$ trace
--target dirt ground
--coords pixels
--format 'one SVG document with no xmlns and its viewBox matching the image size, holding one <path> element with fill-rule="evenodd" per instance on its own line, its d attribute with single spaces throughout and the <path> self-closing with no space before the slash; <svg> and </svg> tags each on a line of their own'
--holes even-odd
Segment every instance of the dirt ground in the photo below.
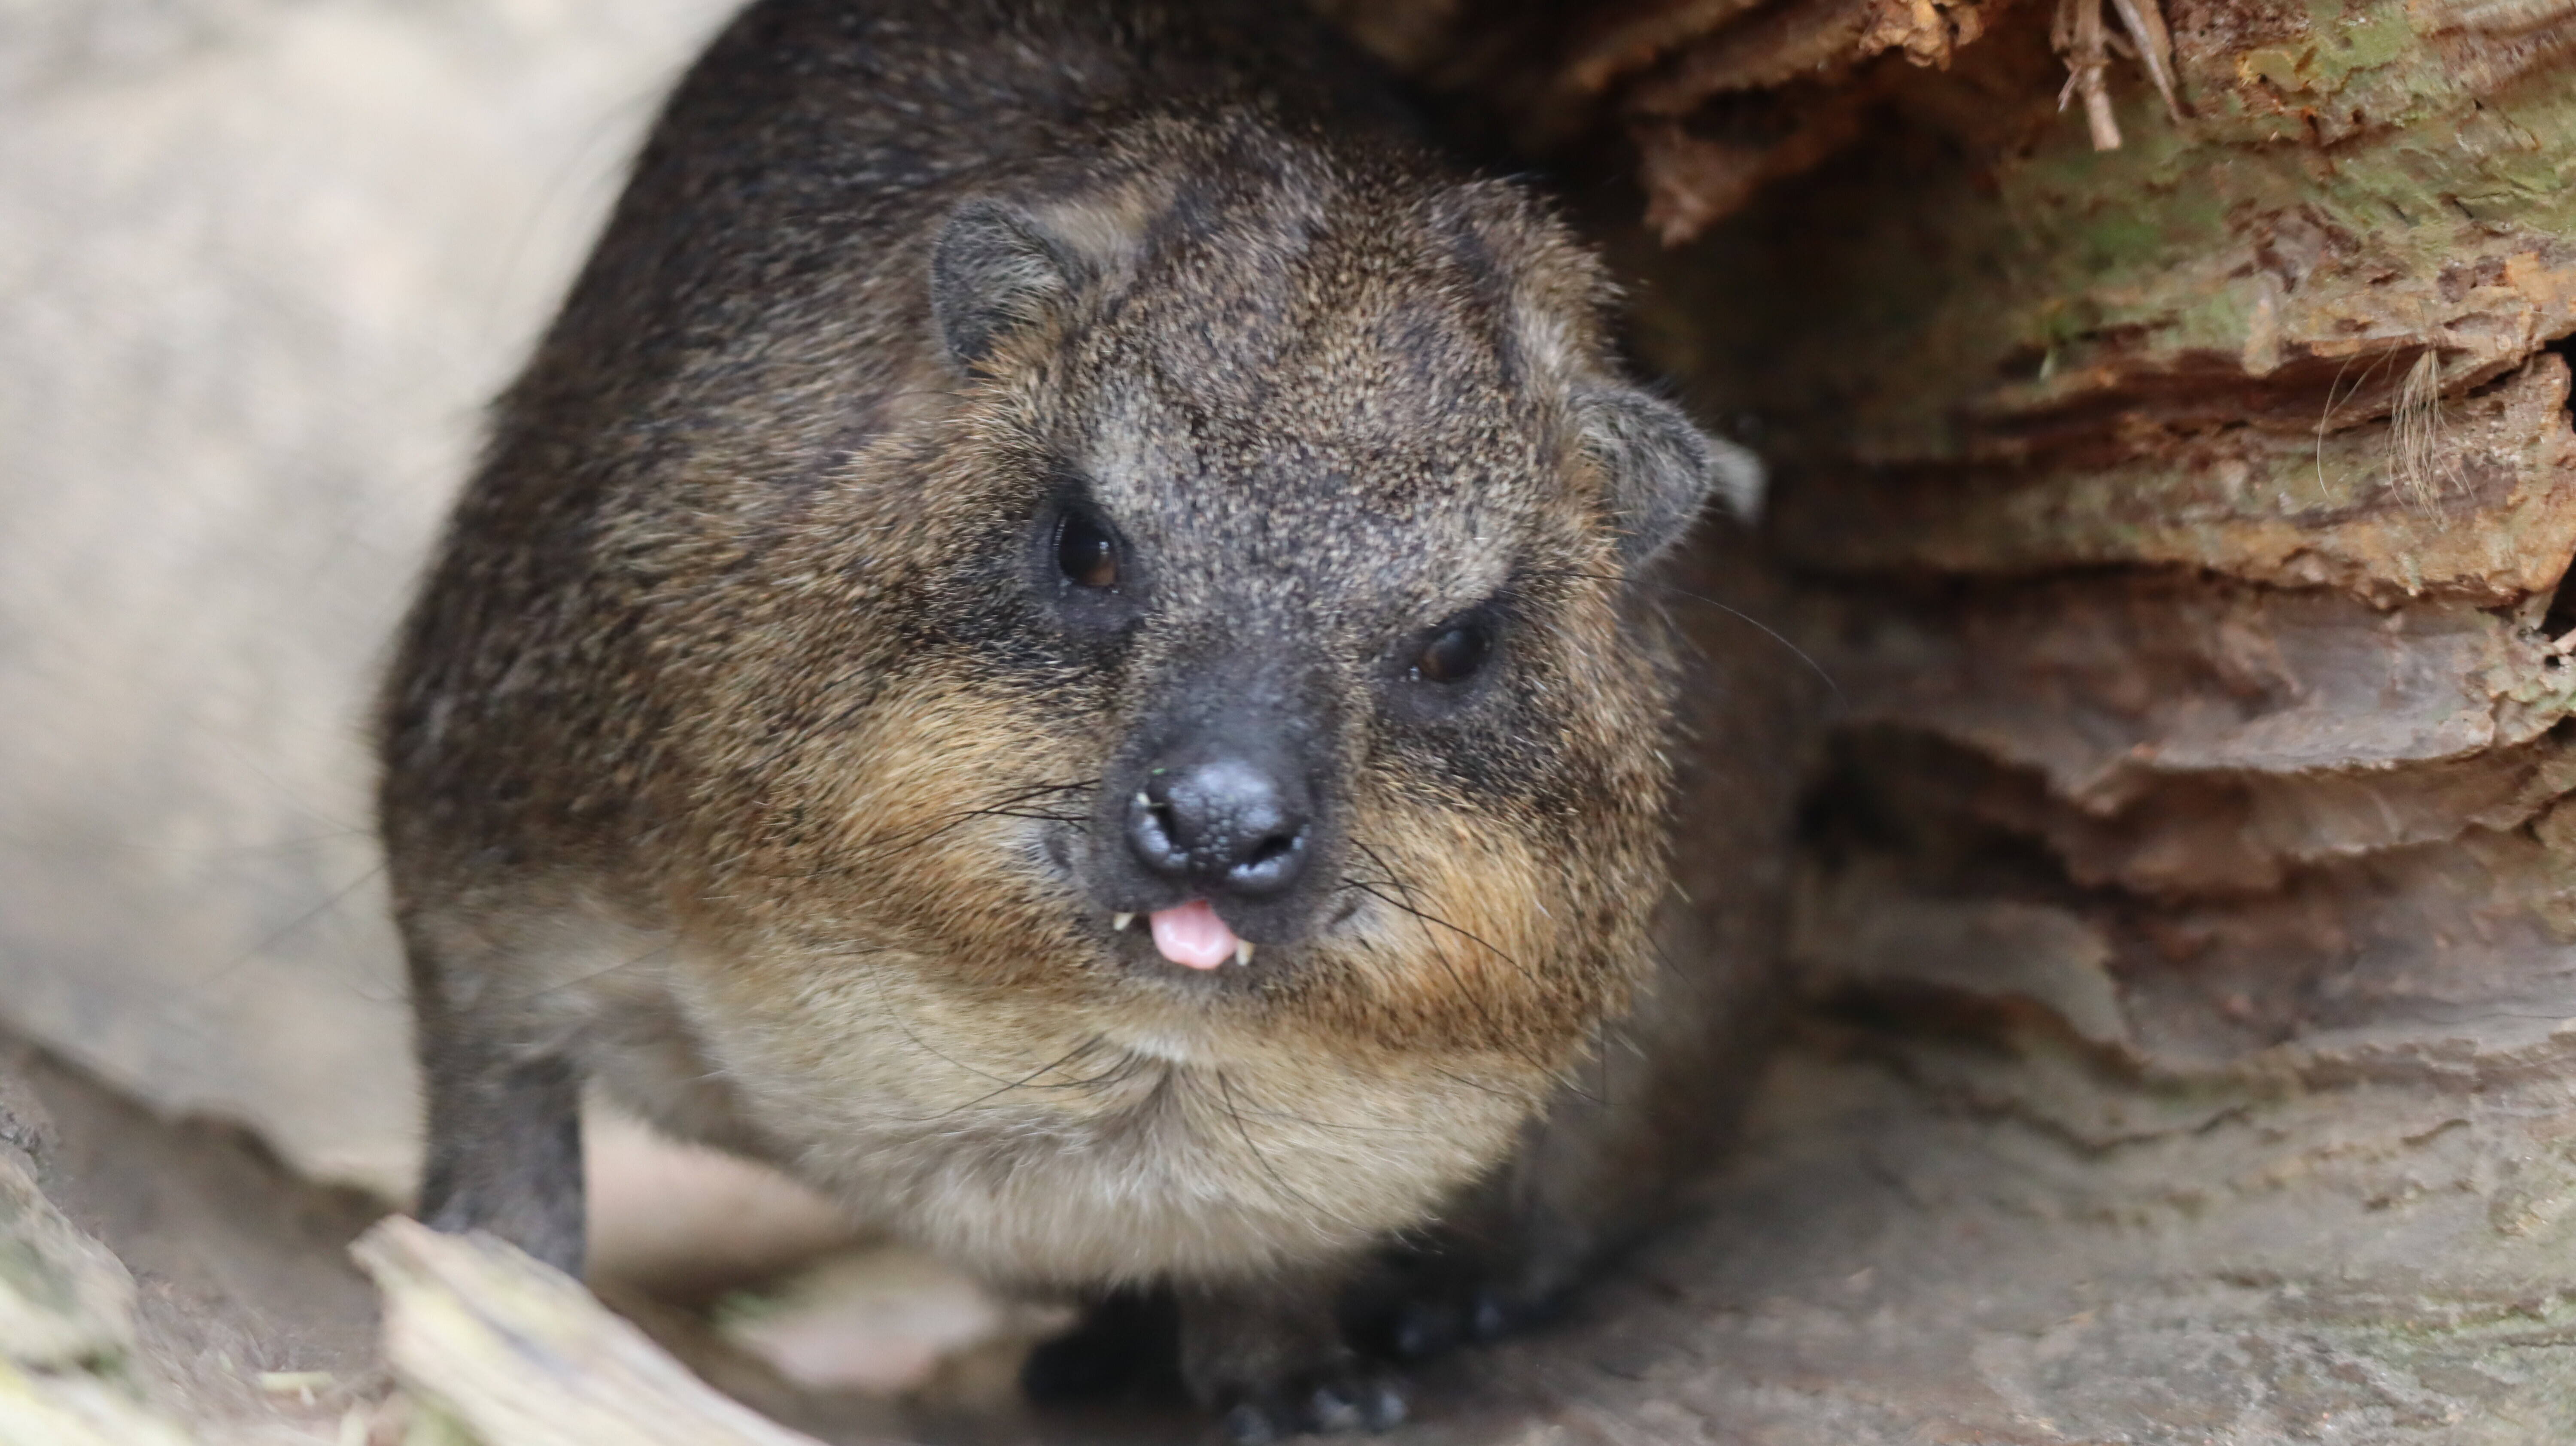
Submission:
<svg viewBox="0 0 2576 1446">
<path fill-rule="evenodd" d="M 254 1137 L 216 1124 L 168 1124 L 50 1056 L 13 1040 L 0 1043 L 0 1137 L 30 1161 L 43 1191 L 78 1227 L 112 1249 L 136 1279 L 134 1326 L 148 1396 L 220 1439 L 332 1440 L 349 1405 L 380 1393 L 389 1384 L 376 1363 L 376 1292 L 348 1259 L 347 1246 L 386 1206 L 356 1192 L 317 1187 L 292 1177 Z M 262 1389 L 309 1373 L 327 1373 L 328 1385 Z"/>
<path fill-rule="evenodd" d="M 1415 1420 L 1390 1446 L 1760 1443 L 1841 1446 L 1928 1442 L 2511 1443 L 2563 1440 L 2576 1430 L 2576 1333 L 2567 1314 L 2571 1283 L 2527 1263 L 2570 1259 L 2571 1193 L 2445 1177 L 2423 1134 L 2464 1138 L 2491 1123 L 2425 1123 L 2392 1094 L 2375 1130 L 2288 1158 L 2297 1115 L 2349 1101 L 2210 1099 L 2154 1117 L 2050 1038 L 2009 1029 L 1896 1027 L 1846 1012 L 1810 1015 L 1762 1088 L 1744 1148 L 1706 1183 L 1689 1218 L 1581 1298 L 1557 1325 L 1422 1371 Z M 133 1270 L 145 1396 L 210 1442 L 390 1441 L 374 1405 L 392 1386 L 377 1358 L 376 1298 L 345 1249 L 383 1205 L 296 1180 L 250 1137 L 216 1125 L 164 1123 L 42 1054 L 15 1046 L 1 1139 L 34 1161 L 47 1194 Z M 1206 1440 L 1188 1415 L 1151 1406 L 1031 1413 L 1008 1389 L 1021 1336 L 959 1353 L 902 1400 L 800 1389 L 715 1334 L 709 1313 L 625 1296 L 623 1304 L 711 1380 L 817 1440 L 1003 1446 Z M 2057 1072 L 2061 1104 L 2128 1114 L 2122 1137 L 2085 1140 L 1973 1086 L 2007 1061 L 2016 1070 Z M 2538 1122 L 2572 1113 L 2535 1084 L 2498 1090 L 2497 1116 Z M 2576 1033 L 2542 1038 L 2538 1053 L 2576 1051 Z"/>
</svg>

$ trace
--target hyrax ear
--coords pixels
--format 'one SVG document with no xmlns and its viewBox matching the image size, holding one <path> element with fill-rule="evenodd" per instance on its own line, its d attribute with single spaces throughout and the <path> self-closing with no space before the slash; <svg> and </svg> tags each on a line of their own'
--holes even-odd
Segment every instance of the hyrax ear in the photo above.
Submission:
<svg viewBox="0 0 2576 1446">
<path fill-rule="evenodd" d="M 947 349 L 961 367 L 980 362 L 1012 331 L 1041 320 L 1067 304 L 1080 288 L 1100 274 L 1102 259 L 1075 242 L 1079 228 L 1062 225 L 1063 217 L 1048 218 L 1008 202 L 983 197 L 960 205 L 951 215 L 934 247 L 931 263 L 931 296 L 934 316 Z"/>
<path fill-rule="evenodd" d="M 1582 391 L 1574 401 L 1584 445 L 1607 475 L 1606 503 L 1619 536 L 1623 562 L 1631 569 L 1640 568 L 1682 536 L 1713 491 L 1738 519 L 1749 523 L 1758 517 L 1764 485 L 1763 465 L 1749 451 L 1701 432 L 1678 408 L 1630 387 L 1605 386 Z"/>
</svg>

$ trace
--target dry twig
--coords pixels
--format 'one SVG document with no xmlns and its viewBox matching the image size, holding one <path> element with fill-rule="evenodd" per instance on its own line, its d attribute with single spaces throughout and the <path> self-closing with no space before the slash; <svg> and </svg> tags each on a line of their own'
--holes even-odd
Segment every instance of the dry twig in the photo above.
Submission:
<svg viewBox="0 0 2576 1446">
<path fill-rule="evenodd" d="M 397 1377 L 414 1398 L 461 1424 L 486 1446 L 821 1446 L 815 1439 L 776 1424 L 705 1385 L 630 1323 L 611 1314 L 578 1283 L 490 1236 L 444 1236 L 403 1217 L 389 1217 L 360 1238 L 352 1252 L 386 1295 L 386 1354 Z"/>
<path fill-rule="evenodd" d="M 2108 57 L 2100 0 L 2061 0 L 2052 23 L 2052 44 L 2069 68 L 2069 76 L 2057 105 L 2062 112 L 2074 96 L 2081 94 L 2091 139 L 2096 150 L 2119 149 L 2124 141 L 2112 111 L 2104 78 Z"/>
<path fill-rule="evenodd" d="M 2179 123 L 2187 115 L 2180 101 L 2172 61 L 2174 46 L 2158 0 L 2107 0 L 2119 16 L 2127 36 L 2125 45 L 2107 32 L 2102 11 L 2105 0 L 2060 0 L 2051 23 L 2052 46 L 2068 66 L 2069 76 L 2057 102 L 2061 111 L 2079 94 L 2083 100 L 2089 133 L 2096 150 L 2118 150 L 2124 141 L 2113 112 L 2104 76 L 2114 45 L 2138 59 L 2161 96 L 2170 117 Z"/>
</svg>

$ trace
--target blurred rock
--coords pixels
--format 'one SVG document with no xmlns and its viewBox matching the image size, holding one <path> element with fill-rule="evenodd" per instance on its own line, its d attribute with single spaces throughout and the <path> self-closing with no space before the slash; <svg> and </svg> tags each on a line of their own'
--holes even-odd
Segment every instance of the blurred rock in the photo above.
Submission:
<svg viewBox="0 0 2576 1446">
<path fill-rule="evenodd" d="M 893 1395 L 926 1386 L 944 1358 L 1007 1334 L 1050 1335 L 1072 1324 L 1070 1314 L 1009 1305 L 940 1263 L 900 1246 L 883 1245 L 822 1260 L 772 1291 L 738 1301 L 725 1317 L 725 1334 L 770 1362 L 786 1378 L 809 1388 Z"/>
<path fill-rule="evenodd" d="M 585 1148 L 589 1214 L 587 1276 L 593 1284 L 637 1291 L 665 1301 L 702 1302 L 850 1242 L 854 1226 L 820 1195 L 764 1165 L 664 1138 L 637 1122 L 595 1107 L 585 1114 Z"/>
<path fill-rule="evenodd" d="M 662 87 L 727 8 L 725 0 L 7 0 L 0 19 L 0 699 L 0 1016 L 165 1110 L 216 1113 L 255 1125 L 305 1171 L 400 1193 L 411 1179 L 413 1096 L 399 971 L 368 826 L 367 699 L 383 638 L 474 442 L 477 419 L 565 282 Z"/>
</svg>

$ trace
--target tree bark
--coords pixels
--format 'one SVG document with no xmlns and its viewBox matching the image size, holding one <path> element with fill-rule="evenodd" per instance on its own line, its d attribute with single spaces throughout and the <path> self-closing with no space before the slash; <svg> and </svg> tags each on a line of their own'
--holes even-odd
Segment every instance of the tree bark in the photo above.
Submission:
<svg viewBox="0 0 2576 1446">
<path fill-rule="evenodd" d="M 2538 1442 L 2576 1435 L 2576 616 L 2559 589 L 2576 544 L 2576 458 L 2563 339 L 2576 330 L 2576 5 L 2179 0 L 2168 13 L 2179 116 L 2167 112 L 2135 43 L 2107 46 L 2107 128 L 2082 115 L 2083 64 L 2036 6 L 1922 7 L 1916 43 L 1871 41 L 1865 6 L 1802 6 L 1394 6 L 1358 30 L 1507 143 L 1634 174 L 1620 255 L 1638 277 L 1639 347 L 1776 467 L 1768 546 L 1802 583 L 1792 631 L 1837 680 L 1832 756 L 1807 809 L 1791 965 L 1809 1010 L 1758 1102 L 1750 1145 L 1708 1193 L 1703 1221 L 1650 1253 L 1566 1338 L 1507 1351 L 1476 1377 L 1494 1406 L 1581 1441 Z"/>
</svg>

